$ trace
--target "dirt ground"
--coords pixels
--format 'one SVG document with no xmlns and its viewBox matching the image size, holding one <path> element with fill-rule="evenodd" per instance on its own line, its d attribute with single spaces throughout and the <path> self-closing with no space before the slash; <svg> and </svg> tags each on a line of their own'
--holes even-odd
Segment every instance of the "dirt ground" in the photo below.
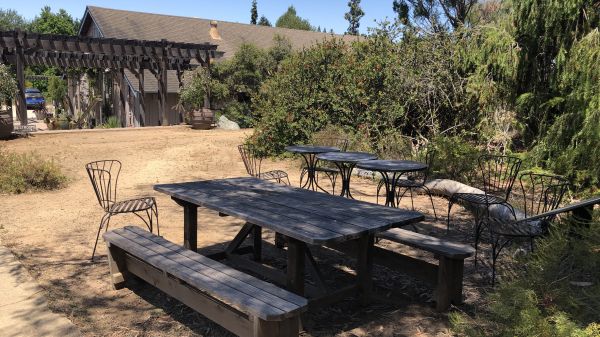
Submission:
<svg viewBox="0 0 600 337">
<path fill-rule="evenodd" d="M 198 131 L 183 127 L 112 131 L 47 134 L 1 142 L 0 146 L 12 151 L 34 151 L 56 161 L 70 179 L 67 187 L 57 191 L 16 195 L 0 195 L 0 233 L 3 241 L 29 270 L 46 292 L 52 310 L 64 314 L 78 326 L 85 336 L 229 336 L 226 331 L 150 286 L 142 284 L 116 291 L 110 285 L 104 244 L 100 241 L 97 261 L 89 262 L 98 224 L 103 213 L 96 200 L 84 167 L 87 162 L 103 159 L 119 159 L 123 164 L 119 184 L 119 198 L 149 195 L 157 197 L 161 234 L 167 239 L 180 244 L 183 239 L 183 212 L 169 197 L 153 191 L 152 184 L 243 176 L 247 175 L 236 148 L 252 131 Z M 375 297 L 370 306 L 362 307 L 352 297 L 338 304 L 307 314 L 304 336 L 450 336 L 447 314 L 436 313 L 430 300 L 431 289 L 400 272 L 375 267 Z M 199 208 L 199 247 L 221 247 L 236 234 L 243 222 L 231 217 L 219 217 L 217 213 Z M 439 217 L 435 222 L 427 196 L 415 196 L 415 207 L 427 215 L 426 221 L 418 226 L 421 232 L 444 236 L 446 199 L 434 198 Z M 464 266 L 468 275 L 465 281 L 465 304 L 457 309 L 470 311 L 477 306 L 481 293 L 485 291 L 487 282 L 482 282 L 469 259 Z M 338 253 L 323 248 L 314 251 L 320 263 L 342 270 L 353 263 Z M 357 199 L 374 201 L 375 184 L 371 180 L 352 178 L 353 193 Z M 265 161 L 266 168 L 287 170 L 293 185 L 297 186 L 299 178 L 299 160 Z M 135 217 L 123 215 L 111 220 L 111 228 L 129 224 L 139 224 Z M 416 256 L 422 254 L 405 247 L 379 242 L 384 245 Z M 454 234 L 453 239 L 468 240 L 466 227 Z M 273 254 L 273 261 L 283 254 L 275 249 L 266 249 L 267 254 Z M 409 197 L 403 200 L 403 207 L 409 207 Z M 273 242 L 273 237 L 268 235 L 267 240 Z M 426 253 L 422 258 L 431 259 Z"/>
</svg>

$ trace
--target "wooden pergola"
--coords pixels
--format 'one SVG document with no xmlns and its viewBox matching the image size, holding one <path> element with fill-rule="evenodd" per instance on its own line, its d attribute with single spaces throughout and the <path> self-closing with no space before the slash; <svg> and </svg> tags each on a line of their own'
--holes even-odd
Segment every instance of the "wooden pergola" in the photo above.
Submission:
<svg viewBox="0 0 600 337">
<path fill-rule="evenodd" d="M 0 62 L 11 64 L 15 67 L 18 86 L 18 91 L 16 100 L 17 112 L 22 125 L 27 125 L 27 117 L 24 91 L 25 87 L 25 79 L 24 70 L 25 66 L 51 66 L 64 69 L 71 68 L 92 68 L 117 70 L 117 81 L 119 88 L 119 105 L 122 110 L 125 105 L 125 79 L 124 70 L 127 69 L 136 76 L 139 82 L 140 104 L 145 112 L 144 98 L 144 69 L 149 70 L 156 78 L 158 82 L 159 116 L 163 121 L 167 120 L 167 70 L 177 70 L 177 78 L 181 81 L 183 71 L 199 66 L 208 67 L 216 49 L 217 45 L 207 43 L 201 44 L 170 42 L 165 40 L 159 41 L 151 41 L 43 34 L 39 34 L 20 31 L 0 31 Z"/>
</svg>

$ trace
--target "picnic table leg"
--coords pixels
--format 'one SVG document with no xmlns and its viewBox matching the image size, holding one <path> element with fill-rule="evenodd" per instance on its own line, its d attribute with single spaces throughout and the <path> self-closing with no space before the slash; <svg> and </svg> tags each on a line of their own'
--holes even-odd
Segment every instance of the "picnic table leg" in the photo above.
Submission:
<svg viewBox="0 0 600 337">
<path fill-rule="evenodd" d="M 254 225 L 253 230 L 253 257 L 254 261 L 261 261 L 262 257 L 262 228 L 259 226 Z"/>
<path fill-rule="evenodd" d="M 303 242 L 292 238 L 288 238 L 288 247 L 287 270 L 287 282 L 286 286 L 288 290 L 301 296 L 304 296 L 304 282 L 305 277 L 304 273 L 305 261 L 305 246 Z"/>
<path fill-rule="evenodd" d="M 374 240 L 374 234 L 367 234 L 362 236 L 358 241 L 357 274 L 358 286 L 360 294 L 360 301 L 364 306 L 368 303 L 372 289 L 373 260 Z"/>
<path fill-rule="evenodd" d="M 184 247 L 195 252 L 197 251 L 197 230 L 198 226 L 197 219 L 197 210 L 198 206 L 180 199 L 172 198 L 177 204 L 183 207 L 184 215 Z"/>
</svg>

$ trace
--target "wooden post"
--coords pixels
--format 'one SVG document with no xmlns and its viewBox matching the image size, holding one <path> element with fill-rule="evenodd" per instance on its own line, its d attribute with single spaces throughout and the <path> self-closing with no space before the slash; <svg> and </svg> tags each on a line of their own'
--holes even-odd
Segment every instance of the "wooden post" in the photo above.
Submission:
<svg viewBox="0 0 600 337">
<path fill-rule="evenodd" d="M 167 110 L 167 94 L 168 86 L 167 79 L 168 71 L 166 53 L 167 51 L 166 40 L 163 39 L 162 42 L 163 46 L 161 55 L 159 60 L 158 81 L 158 87 L 159 109 L 159 116 L 163 116 L 162 119 L 159 117 L 159 125 L 169 125 Z"/>
<path fill-rule="evenodd" d="M 254 225 L 253 230 L 253 257 L 254 261 L 261 261 L 262 257 L 262 228 L 259 226 Z"/>
<path fill-rule="evenodd" d="M 462 303 L 462 284 L 464 261 L 463 259 L 451 259 L 443 256 L 439 256 L 438 274 L 438 278 L 436 290 L 436 309 L 439 311 L 444 311 L 448 309 L 451 303 L 458 304 Z"/>
<path fill-rule="evenodd" d="M 22 43 L 23 33 L 19 31 L 20 32 L 15 32 L 15 40 L 16 44 L 15 51 L 15 63 L 17 83 L 18 89 L 17 94 L 15 100 L 17 110 L 17 114 L 20 121 L 21 125 L 27 125 L 27 110 L 25 96 L 25 87 L 24 64 L 24 57 Z"/>
<path fill-rule="evenodd" d="M 374 240 L 374 234 L 365 234 L 358 241 L 357 271 L 356 269 L 357 275 L 358 285 L 361 297 L 360 300 L 363 305 L 367 305 L 372 289 L 373 256 Z"/>
<path fill-rule="evenodd" d="M 141 126 L 145 126 L 147 124 L 146 119 L 146 113 L 145 96 L 144 77 L 144 73 L 145 71 L 143 67 L 140 67 L 138 75 L 138 83 L 139 81 L 138 93 L 140 112 L 140 120 Z"/>
<path fill-rule="evenodd" d="M 198 206 L 194 204 L 188 202 L 174 197 L 171 198 L 179 205 L 183 207 L 184 213 L 184 247 L 191 250 L 195 252 L 197 251 L 197 210 Z"/>
<path fill-rule="evenodd" d="M 127 272 L 124 253 L 121 249 L 107 242 L 108 253 L 107 255 L 112 284 L 114 289 L 117 290 L 123 288 L 127 278 Z"/>
<path fill-rule="evenodd" d="M 292 238 L 288 238 L 287 278 L 286 288 L 290 291 L 302 296 L 304 295 L 304 280 L 305 276 L 304 274 L 305 260 L 304 243 L 298 240 Z"/>
<path fill-rule="evenodd" d="M 252 337 L 285 337 L 298 336 L 300 328 L 300 321 L 298 317 L 288 318 L 282 321 L 265 321 L 257 317 L 253 317 L 253 330 Z"/>
<path fill-rule="evenodd" d="M 128 126 L 127 117 L 128 112 L 126 107 L 127 91 L 126 83 L 125 79 L 124 68 L 120 68 L 118 73 L 119 89 L 119 104 L 120 118 L 121 124 L 124 128 Z"/>
</svg>

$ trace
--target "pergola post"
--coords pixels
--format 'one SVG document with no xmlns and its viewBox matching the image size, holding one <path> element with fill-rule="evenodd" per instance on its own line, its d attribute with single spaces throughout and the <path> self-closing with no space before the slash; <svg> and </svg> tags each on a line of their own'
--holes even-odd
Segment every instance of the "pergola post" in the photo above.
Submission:
<svg viewBox="0 0 600 337">
<path fill-rule="evenodd" d="M 139 87 L 138 93 L 140 112 L 140 122 L 142 126 L 146 126 L 146 109 L 145 100 L 144 73 L 145 71 L 143 67 L 140 67 L 138 75 L 138 79 Z"/>
<path fill-rule="evenodd" d="M 125 80 L 124 68 L 120 68 L 117 74 L 118 78 L 119 94 L 119 103 L 120 119 L 122 126 L 126 127 L 128 125 L 127 120 L 127 115 L 126 102 L 127 96 L 126 89 L 127 91 Z"/>
<path fill-rule="evenodd" d="M 22 43 L 23 37 L 21 32 L 15 32 L 15 40 L 16 44 L 15 51 L 15 64 L 16 76 L 18 88 L 15 102 L 16 104 L 17 114 L 21 125 L 27 125 L 27 109 L 25 95 L 25 90 L 24 59 Z"/>
<path fill-rule="evenodd" d="M 158 87 L 159 109 L 159 114 L 162 118 L 162 122 L 159 116 L 159 124 L 164 126 L 169 124 L 168 116 L 167 111 L 167 93 L 168 87 L 167 78 L 168 72 L 166 53 L 167 53 L 166 40 L 162 40 L 162 45 L 161 54 L 159 59 L 158 80 Z"/>
</svg>

